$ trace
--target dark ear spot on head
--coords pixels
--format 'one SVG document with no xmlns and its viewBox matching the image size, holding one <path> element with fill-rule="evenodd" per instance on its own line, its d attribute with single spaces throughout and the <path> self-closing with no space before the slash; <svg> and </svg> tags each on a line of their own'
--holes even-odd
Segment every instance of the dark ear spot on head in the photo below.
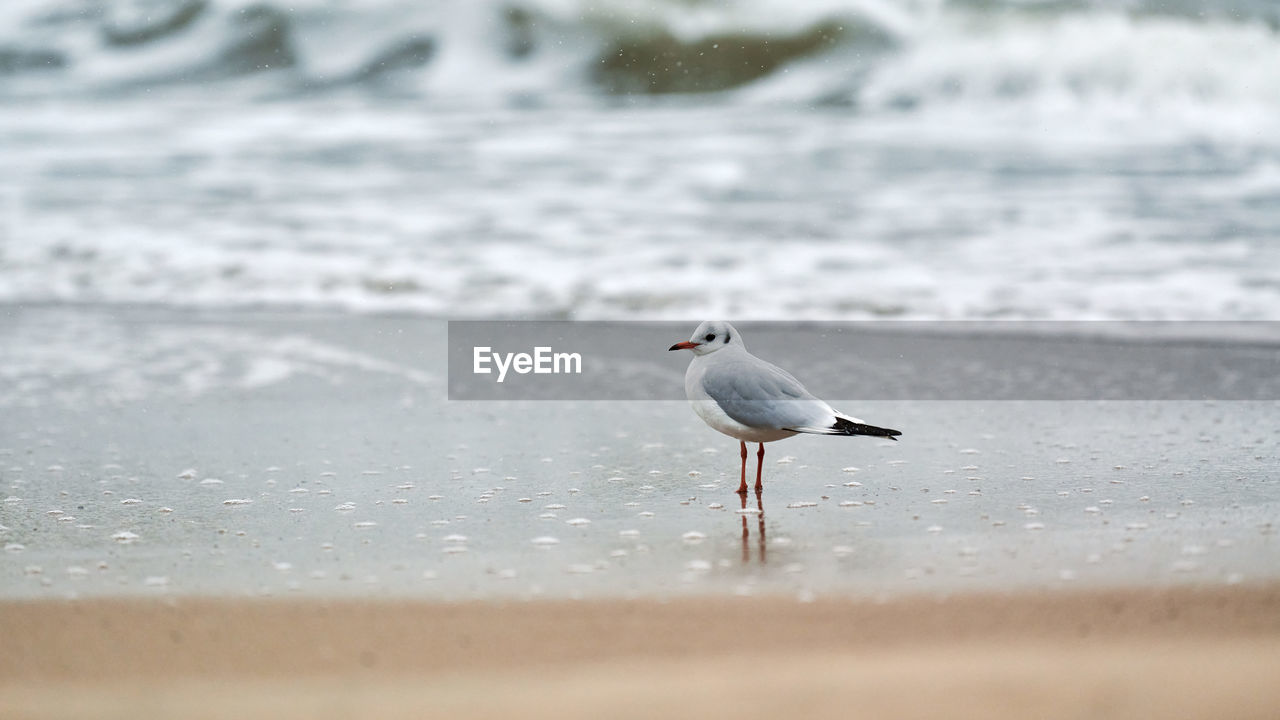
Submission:
<svg viewBox="0 0 1280 720">
<path fill-rule="evenodd" d="M 730 342 L 731 338 L 731 334 L 727 331 L 726 330 L 725 337 L 725 342 L 726 344 Z"/>
</svg>

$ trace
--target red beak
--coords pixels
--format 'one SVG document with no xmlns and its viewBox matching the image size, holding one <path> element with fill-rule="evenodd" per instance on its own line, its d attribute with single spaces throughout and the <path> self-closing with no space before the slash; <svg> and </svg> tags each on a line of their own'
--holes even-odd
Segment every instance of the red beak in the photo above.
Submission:
<svg viewBox="0 0 1280 720">
<path fill-rule="evenodd" d="M 692 349 L 698 346 L 700 344 L 687 341 L 683 341 L 685 342 L 680 342 L 673 345 L 669 348 L 669 352 L 670 351 L 685 349 Z"/>
</svg>

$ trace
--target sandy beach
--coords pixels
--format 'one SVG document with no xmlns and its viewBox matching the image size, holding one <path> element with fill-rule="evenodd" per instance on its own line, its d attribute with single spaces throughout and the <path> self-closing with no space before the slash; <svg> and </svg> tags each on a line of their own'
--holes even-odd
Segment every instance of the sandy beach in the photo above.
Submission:
<svg viewBox="0 0 1280 720">
<path fill-rule="evenodd" d="M 775 717 L 786 712 L 806 717 L 1273 718 L 1280 712 L 1280 585 L 1250 587 L 902 597 L 884 601 L 711 598 L 590 602 L 466 603 L 174 599 L 7 602 L 0 612 L 0 629 L 8 647 L 0 661 L 0 704 L 10 718 L 188 717 L 192 718 L 489 717 L 555 718 L 701 716 Z"/>
</svg>

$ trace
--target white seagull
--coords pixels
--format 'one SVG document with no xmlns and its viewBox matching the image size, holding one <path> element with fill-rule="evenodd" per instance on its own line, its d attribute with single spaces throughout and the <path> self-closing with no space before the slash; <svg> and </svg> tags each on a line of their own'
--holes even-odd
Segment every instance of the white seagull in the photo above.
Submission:
<svg viewBox="0 0 1280 720">
<path fill-rule="evenodd" d="M 696 413 L 712 428 L 740 441 L 742 465 L 739 493 L 745 496 L 748 492 L 746 480 L 747 442 L 759 443 L 755 493 L 762 493 L 761 475 L 765 443 L 788 438 L 800 433 L 853 436 L 860 435 L 896 438 L 900 431 L 869 425 L 858 419 L 839 412 L 809 392 L 788 372 L 749 353 L 737 329 L 725 321 L 707 321 L 700 324 L 689 340 L 670 346 L 669 351 L 689 349 L 694 355 L 685 376 L 686 394 Z"/>
</svg>

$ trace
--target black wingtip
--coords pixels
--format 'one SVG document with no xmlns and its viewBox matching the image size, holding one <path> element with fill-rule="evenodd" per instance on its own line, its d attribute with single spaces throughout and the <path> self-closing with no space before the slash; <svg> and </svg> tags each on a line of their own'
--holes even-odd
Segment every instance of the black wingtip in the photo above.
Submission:
<svg viewBox="0 0 1280 720">
<path fill-rule="evenodd" d="M 902 434 L 899 430 L 878 427 L 865 424 L 852 422 L 843 418 L 837 418 L 831 428 L 842 434 L 849 435 L 859 435 L 881 437 L 886 437 L 895 441 Z"/>
</svg>

